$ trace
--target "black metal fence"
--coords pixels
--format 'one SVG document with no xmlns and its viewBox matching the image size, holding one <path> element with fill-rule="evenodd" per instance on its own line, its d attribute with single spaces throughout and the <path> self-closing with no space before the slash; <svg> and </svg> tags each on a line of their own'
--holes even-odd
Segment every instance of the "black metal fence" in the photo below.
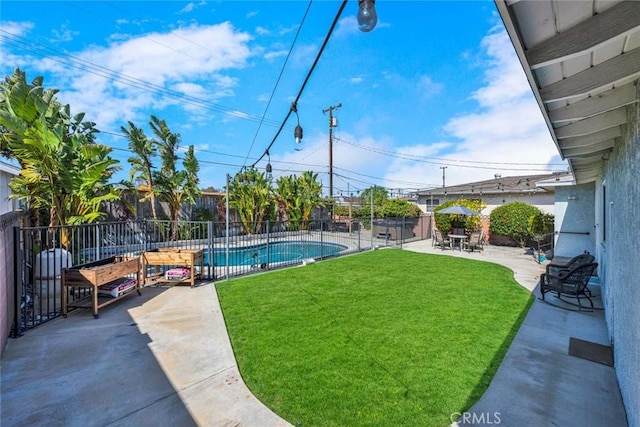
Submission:
<svg viewBox="0 0 640 427">
<path fill-rule="evenodd" d="M 160 248 L 202 249 L 204 261 L 198 268 L 203 279 L 216 280 L 311 262 L 318 260 L 366 250 L 376 246 L 401 246 L 406 241 L 430 238 L 430 222 L 427 217 L 416 220 L 399 218 L 374 220 L 372 229 L 364 229 L 358 221 L 343 222 L 319 221 L 299 222 L 266 222 L 256 229 L 253 224 L 185 221 L 181 222 L 147 220 L 52 227 L 14 228 L 16 276 L 12 336 L 17 337 L 27 330 L 61 315 L 62 290 L 61 275 L 63 269 L 116 256 L 135 257 L 144 252 Z M 90 288 L 68 294 L 69 302 L 89 296 Z M 174 266 L 163 266 L 165 270 Z"/>
</svg>

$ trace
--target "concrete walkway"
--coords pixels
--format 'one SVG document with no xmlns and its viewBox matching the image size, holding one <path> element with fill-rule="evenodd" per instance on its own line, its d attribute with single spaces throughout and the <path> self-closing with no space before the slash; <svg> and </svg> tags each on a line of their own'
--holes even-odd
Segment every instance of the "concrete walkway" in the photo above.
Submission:
<svg viewBox="0 0 640 427">
<path fill-rule="evenodd" d="M 239 374 L 213 284 L 204 283 L 194 289 L 182 286 L 145 288 L 141 297 L 135 295 L 102 309 L 98 321 L 86 310 L 75 310 L 67 319 L 59 318 L 30 331 L 20 338 L 10 340 L 0 363 L 0 426 L 165 426 L 279 426 L 288 424 L 259 402 L 247 388 Z M 626 426 L 626 418 L 613 368 L 570 356 L 566 353 L 570 336 L 607 344 L 602 312 L 584 313 L 567 312 L 536 300 L 485 395 L 464 416 L 475 424 L 518 426 L 563 425 L 568 426 Z M 488 247 L 481 254 L 446 250 L 446 255 L 460 256 L 502 264 L 512 269 L 517 281 L 529 290 L 535 289 L 542 267 L 520 249 Z M 430 240 L 404 245 L 408 251 L 443 253 L 432 248 Z M 471 425 L 462 421 L 458 425 Z"/>
</svg>

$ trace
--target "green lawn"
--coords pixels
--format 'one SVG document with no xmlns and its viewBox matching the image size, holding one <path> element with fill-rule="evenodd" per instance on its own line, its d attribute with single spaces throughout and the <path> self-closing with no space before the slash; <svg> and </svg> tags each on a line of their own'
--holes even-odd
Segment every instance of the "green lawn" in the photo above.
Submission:
<svg viewBox="0 0 640 427">
<path fill-rule="evenodd" d="M 533 300 L 532 295 L 516 283 L 510 270 L 498 265 L 453 257 L 390 249 L 365 253 L 220 283 L 216 285 L 233 347 L 244 381 L 261 401 L 291 424 L 309 426 L 401 425 L 442 426 L 451 424 L 450 414 L 468 409 L 485 391 Z"/>
</svg>

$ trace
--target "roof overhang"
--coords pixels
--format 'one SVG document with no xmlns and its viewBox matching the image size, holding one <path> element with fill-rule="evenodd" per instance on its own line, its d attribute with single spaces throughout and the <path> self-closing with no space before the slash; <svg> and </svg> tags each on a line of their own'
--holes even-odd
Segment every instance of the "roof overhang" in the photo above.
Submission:
<svg viewBox="0 0 640 427">
<path fill-rule="evenodd" d="M 603 161 L 612 150 L 616 142 L 624 133 L 628 120 L 633 120 L 627 112 L 627 106 L 640 101 L 640 4 L 636 1 L 582 0 L 494 0 L 555 143 L 563 159 L 567 159 L 577 183 L 592 182 L 600 175 Z"/>
<path fill-rule="evenodd" d="M 0 171 L 16 176 L 20 174 L 21 169 L 10 164 L 6 163 L 0 161 Z"/>
</svg>

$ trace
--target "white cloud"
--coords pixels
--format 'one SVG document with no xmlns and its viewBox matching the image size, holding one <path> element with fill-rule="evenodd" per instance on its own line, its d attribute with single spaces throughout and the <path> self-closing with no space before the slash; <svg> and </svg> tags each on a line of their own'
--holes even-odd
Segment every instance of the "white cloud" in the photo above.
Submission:
<svg viewBox="0 0 640 427">
<path fill-rule="evenodd" d="M 201 1 L 198 3 L 190 2 L 182 9 L 178 12 L 179 14 L 188 13 L 193 11 L 198 8 L 207 5 L 206 1 Z"/>
<path fill-rule="evenodd" d="M 68 42 L 74 39 L 74 37 L 80 34 L 80 32 L 69 29 L 67 23 L 61 25 L 60 29 L 53 29 L 52 32 L 53 37 L 49 41 L 52 43 Z"/>
<path fill-rule="evenodd" d="M 104 130 L 127 120 L 135 120 L 142 111 L 176 106 L 193 111 L 196 107 L 183 100 L 173 98 L 161 89 L 166 88 L 213 102 L 232 94 L 238 79 L 228 73 L 244 66 L 252 54 L 248 46 L 250 35 L 234 29 L 229 22 L 216 25 L 192 25 L 178 28 L 166 33 L 154 32 L 120 41 L 112 41 L 108 46 L 92 47 L 80 52 L 71 52 L 72 56 L 82 62 L 96 64 L 86 69 L 72 68 L 69 63 L 62 64 L 50 59 L 22 58 L 31 61 L 31 65 L 37 69 L 53 74 L 61 91 L 58 97 L 65 103 L 70 103 L 75 111 L 83 111 Z"/>
<path fill-rule="evenodd" d="M 388 187 L 398 186 L 397 181 L 425 183 L 431 185 L 441 185 L 443 172 L 440 166 L 446 165 L 445 176 L 447 185 L 453 185 L 481 180 L 490 179 L 495 173 L 510 176 L 545 173 L 546 165 L 558 159 L 558 154 L 507 34 L 502 27 L 496 27 L 482 40 L 481 47 L 486 55 L 484 77 L 485 84 L 469 96 L 480 105 L 476 111 L 452 117 L 444 126 L 444 130 L 449 136 L 450 141 L 428 146 L 419 145 L 400 149 L 404 152 L 424 152 L 423 156 L 433 158 L 419 163 L 397 158 L 391 163 L 385 176 Z M 554 166 L 554 170 L 563 170 L 564 166 Z M 528 165 L 514 165 L 514 163 L 528 163 Z"/>
<path fill-rule="evenodd" d="M 252 18 L 258 15 L 259 13 L 259 11 L 251 11 L 246 14 L 246 18 Z"/>
<path fill-rule="evenodd" d="M 440 83 L 434 82 L 431 77 L 425 75 L 419 78 L 416 90 L 423 97 L 427 97 L 438 94 L 444 89 L 444 85 Z"/>
<path fill-rule="evenodd" d="M 364 78 L 360 76 L 356 76 L 349 79 L 349 82 L 353 84 L 359 84 L 363 82 L 364 80 Z"/>
<path fill-rule="evenodd" d="M 255 31 L 256 31 L 257 34 L 263 36 L 271 34 L 269 33 L 271 32 L 267 29 L 261 26 L 257 26 Z"/>
<path fill-rule="evenodd" d="M 23 36 L 30 32 L 34 28 L 34 24 L 31 22 L 24 22 L 6 21 L 1 22 L 2 30 L 12 35 L 19 36 Z"/>
<path fill-rule="evenodd" d="M 278 51 L 269 52 L 263 55 L 266 60 L 272 60 L 281 57 L 285 56 L 288 54 L 288 50 L 280 50 Z"/>
</svg>

